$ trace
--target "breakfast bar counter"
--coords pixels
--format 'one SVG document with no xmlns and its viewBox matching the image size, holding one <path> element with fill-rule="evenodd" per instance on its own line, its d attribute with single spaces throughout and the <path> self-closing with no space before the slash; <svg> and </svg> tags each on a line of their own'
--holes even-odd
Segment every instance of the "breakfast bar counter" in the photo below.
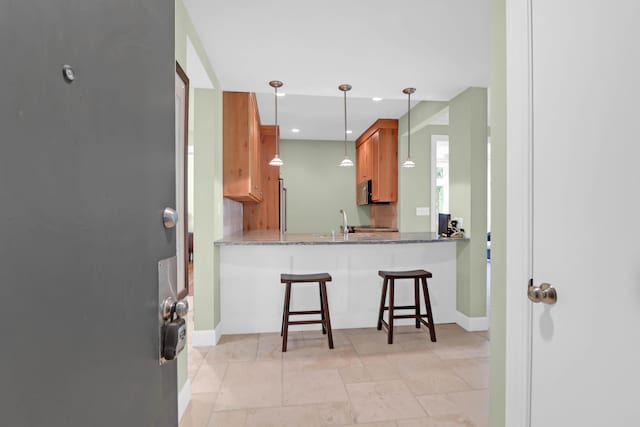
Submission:
<svg viewBox="0 0 640 427">
<path fill-rule="evenodd" d="M 284 287 L 280 282 L 280 274 L 302 274 L 326 272 L 332 276 L 332 281 L 327 283 L 328 301 L 333 329 L 371 327 L 376 327 L 382 282 L 378 274 L 378 270 L 403 270 L 426 269 L 434 275 L 428 282 L 435 323 L 455 323 L 458 319 L 456 308 L 456 245 L 469 239 L 443 239 L 434 233 L 407 233 L 397 232 L 338 234 L 325 233 L 296 234 L 262 231 L 230 236 L 215 242 L 219 252 L 221 317 L 220 334 L 279 332 L 282 318 Z M 319 299 L 317 285 L 301 284 L 292 297 L 291 305 L 294 310 L 310 310 L 317 309 Z M 396 284 L 396 305 L 410 305 L 413 301 L 413 282 L 403 279 Z M 414 320 L 406 319 L 395 324 L 410 324 Z M 303 325 L 296 328 L 307 329 L 318 326 Z"/>
</svg>

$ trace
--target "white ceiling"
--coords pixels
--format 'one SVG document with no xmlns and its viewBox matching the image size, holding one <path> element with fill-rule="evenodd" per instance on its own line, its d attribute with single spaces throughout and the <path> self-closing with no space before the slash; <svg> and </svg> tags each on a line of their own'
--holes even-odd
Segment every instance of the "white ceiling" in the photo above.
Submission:
<svg viewBox="0 0 640 427">
<path fill-rule="evenodd" d="M 308 139 L 343 139 L 343 99 L 337 85 L 344 83 L 352 84 L 353 88 L 348 94 L 348 127 L 354 131 L 348 139 L 354 139 L 377 118 L 398 118 L 407 112 L 407 100 L 401 89 L 410 86 L 418 88 L 411 100 L 448 100 L 470 86 L 488 87 L 489 81 L 489 39 L 488 0 L 324 0 L 320 2 L 293 0 L 185 0 L 188 11 L 224 90 L 257 92 L 262 124 L 273 124 L 273 90 L 267 82 L 276 79 L 285 82 L 280 91 L 288 95 L 278 99 L 279 117 L 283 138 Z M 380 102 L 370 101 L 375 96 L 385 98 Z M 300 128 L 300 134 L 291 133 L 292 128 Z"/>
</svg>

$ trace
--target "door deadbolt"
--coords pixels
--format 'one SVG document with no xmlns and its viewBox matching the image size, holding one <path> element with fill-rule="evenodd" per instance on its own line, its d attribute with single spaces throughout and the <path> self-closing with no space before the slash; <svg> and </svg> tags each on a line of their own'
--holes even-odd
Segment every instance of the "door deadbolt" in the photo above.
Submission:
<svg viewBox="0 0 640 427">
<path fill-rule="evenodd" d="M 533 286 L 533 279 L 530 279 L 528 286 L 528 297 L 532 302 L 536 303 L 555 304 L 557 301 L 557 293 L 555 288 L 551 285 L 547 283 L 543 283 L 539 286 Z"/>
<path fill-rule="evenodd" d="M 173 228 L 175 227 L 179 220 L 177 211 L 174 209 L 169 207 L 165 207 L 163 211 L 163 223 L 164 227 L 168 229 Z"/>
</svg>

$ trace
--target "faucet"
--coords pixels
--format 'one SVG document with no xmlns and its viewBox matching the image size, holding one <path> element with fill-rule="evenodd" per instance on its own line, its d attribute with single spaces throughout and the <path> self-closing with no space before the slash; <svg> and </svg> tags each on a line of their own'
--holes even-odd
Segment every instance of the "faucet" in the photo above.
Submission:
<svg viewBox="0 0 640 427">
<path fill-rule="evenodd" d="M 343 217 L 342 228 L 343 233 L 345 237 L 348 237 L 348 225 L 347 216 L 346 212 L 342 209 L 340 209 L 339 213 L 341 213 Z"/>
</svg>

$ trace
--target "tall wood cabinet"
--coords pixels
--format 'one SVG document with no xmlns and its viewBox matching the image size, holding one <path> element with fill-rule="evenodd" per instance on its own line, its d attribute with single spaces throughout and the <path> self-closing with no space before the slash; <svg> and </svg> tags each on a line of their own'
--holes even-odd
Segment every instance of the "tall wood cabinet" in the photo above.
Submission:
<svg viewBox="0 0 640 427">
<path fill-rule="evenodd" d="M 279 230 L 279 174 L 280 168 L 268 165 L 268 161 L 274 155 L 276 144 L 276 127 L 272 125 L 260 127 L 260 155 L 262 160 L 260 176 L 260 186 L 262 189 L 263 198 L 262 202 L 245 202 L 243 209 L 243 228 L 245 231 L 252 230 Z"/>
<path fill-rule="evenodd" d="M 397 155 L 398 145 L 398 119 L 379 119 L 364 132 L 356 141 L 356 185 L 370 179 L 372 183 L 372 201 L 380 203 L 397 201 L 398 184 L 398 159 Z"/>
<path fill-rule="evenodd" d="M 223 92 L 223 193 L 225 197 L 242 202 L 258 202 L 263 200 L 263 194 L 260 176 L 262 164 L 260 153 L 260 121 L 255 94 L 246 92 Z"/>
</svg>

